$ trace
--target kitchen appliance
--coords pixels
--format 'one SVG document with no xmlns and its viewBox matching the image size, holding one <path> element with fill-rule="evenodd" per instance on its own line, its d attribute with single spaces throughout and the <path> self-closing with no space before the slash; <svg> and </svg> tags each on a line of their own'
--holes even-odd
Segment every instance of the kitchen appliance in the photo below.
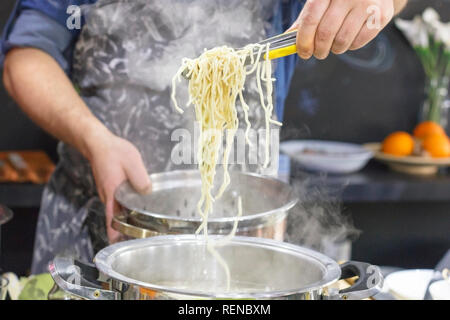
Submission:
<svg viewBox="0 0 450 320">
<path fill-rule="evenodd" d="M 125 183 L 119 187 L 116 193 L 116 199 L 123 208 L 120 214 L 113 219 L 113 227 L 123 235 L 122 240 L 145 238 L 161 235 L 194 234 L 201 224 L 201 219 L 197 212 L 197 204 L 201 196 L 201 179 L 200 174 L 197 170 L 159 173 L 151 175 L 153 190 L 149 195 L 143 195 L 136 192 L 129 183 Z M 208 221 L 208 234 L 228 235 L 232 230 L 238 211 L 238 198 L 242 197 L 243 215 L 239 220 L 237 235 L 269 238 L 279 240 L 283 240 L 288 212 L 298 201 L 296 194 L 290 185 L 276 179 L 259 175 L 234 171 L 230 173 L 231 177 L 231 183 L 222 197 L 215 201 L 213 210 Z M 218 171 L 215 195 L 220 186 L 222 174 Z"/>
<path fill-rule="evenodd" d="M 364 299 L 379 293 L 382 281 L 382 276 L 378 268 L 365 263 L 349 262 L 340 266 L 333 260 L 317 252 L 294 245 L 268 239 L 244 237 L 235 237 L 228 243 L 216 249 L 228 264 L 231 274 L 231 289 L 226 291 L 226 278 L 222 265 L 207 250 L 203 236 L 185 235 L 173 235 L 127 241 L 115 244 L 100 251 L 95 258 L 95 267 L 81 263 L 70 258 L 57 257 L 49 266 L 49 270 L 57 286 L 63 290 L 77 297 L 96 300 L 211 299 L 345 299 Z M 340 279 L 345 279 L 359 275 L 358 281 L 350 288 L 338 291 L 329 287 Z M 217 240 L 219 236 L 210 236 L 211 241 Z"/>
</svg>

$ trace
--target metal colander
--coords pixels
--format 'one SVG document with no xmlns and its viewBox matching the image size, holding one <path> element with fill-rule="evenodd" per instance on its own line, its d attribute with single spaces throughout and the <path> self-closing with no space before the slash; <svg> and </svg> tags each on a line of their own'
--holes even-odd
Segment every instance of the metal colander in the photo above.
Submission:
<svg viewBox="0 0 450 320">
<path fill-rule="evenodd" d="M 122 215 L 115 220 L 115 228 L 119 231 L 134 238 L 142 238 L 154 235 L 167 234 L 192 234 L 197 230 L 201 223 L 200 217 L 197 213 L 196 208 L 201 195 L 201 181 L 199 171 L 176 171 L 151 175 L 153 186 L 152 194 L 141 195 L 134 190 L 128 182 L 119 187 L 116 193 L 116 198 L 123 208 Z M 215 202 L 213 211 L 209 219 L 208 232 L 212 234 L 225 234 L 230 232 L 238 212 L 238 198 L 242 197 L 243 215 L 239 220 L 238 234 L 245 235 L 261 236 L 271 238 L 280 238 L 284 232 L 273 229 L 272 227 L 283 228 L 287 213 L 296 203 L 297 199 L 291 186 L 273 178 L 258 175 L 239 172 L 231 172 L 231 183 L 222 197 Z M 216 187 L 213 193 L 217 195 L 217 191 L 221 184 L 222 173 L 218 173 Z"/>
</svg>

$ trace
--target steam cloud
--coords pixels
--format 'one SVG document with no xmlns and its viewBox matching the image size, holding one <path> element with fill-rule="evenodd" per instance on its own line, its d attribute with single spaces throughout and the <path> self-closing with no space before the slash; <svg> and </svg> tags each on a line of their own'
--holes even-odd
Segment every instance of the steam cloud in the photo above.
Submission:
<svg viewBox="0 0 450 320">
<path fill-rule="evenodd" d="M 285 241 L 298 245 L 304 246 L 323 253 L 336 260 L 347 260 L 351 258 L 351 241 L 356 239 L 360 233 L 354 226 L 350 216 L 343 214 L 342 195 L 345 185 L 332 187 L 327 182 L 327 174 L 314 174 L 305 172 L 300 169 L 295 169 L 295 180 L 291 182 L 295 191 L 299 198 L 299 202 L 289 213 L 287 229 Z"/>
</svg>

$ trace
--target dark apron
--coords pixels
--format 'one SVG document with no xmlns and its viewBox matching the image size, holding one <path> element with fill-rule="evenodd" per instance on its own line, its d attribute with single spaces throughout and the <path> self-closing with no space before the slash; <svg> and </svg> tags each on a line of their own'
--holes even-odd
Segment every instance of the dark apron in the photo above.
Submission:
<svg viewBox="0 0 450 320">
<path fill-rule="evenodd" d="M 266 34 L 266 20 L 272 12 L 276 1 L 272 0 L 121 0 L 101 0 L 95 5 L 87 8 L 87 21 L 76 47 L 74 58 L 74 81 L 82 97 L 93 113 L 113 133 L 133 143 L 141 152 L 147 169 L 150 173 L 189 168 L 189 166 L 176 166 L 170 161 L 175 142 L 171 142 L 171 133 L 180 128 L 193 129 L 194 114 L 191 108 L 182 116 L 173 110 L 170 102 L 171 80 L 179 67 L 183 57 L 197 57 L 203 49 L 225 44 L 235 47 L 262 40 Z M 106 234 L 104 207 L 99 199 L 89 163 L 73 148 L 61 143 L 58 148 L 60 159 L 55 172 L 45 190 L 38 223 L 33 260 L 32 273 L 46 272 L 48 263 L 56 255 L 70 255 L 90 263 L 97 251 L 108 245 Z M 246 95 L 251 110 L 249 119 L 256 128 L 264 126 L 264 115 L 259 103 L 255 82 L 249 80 Z M 179 102 L 187 101 L 187 92 L 180 83 Z"/>
</svg>

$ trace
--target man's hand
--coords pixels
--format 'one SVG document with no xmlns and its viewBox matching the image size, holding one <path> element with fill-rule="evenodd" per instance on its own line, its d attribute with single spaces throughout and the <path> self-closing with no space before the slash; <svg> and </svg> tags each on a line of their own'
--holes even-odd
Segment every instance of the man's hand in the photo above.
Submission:
<svg viewBox="0 0 450 320">
<path fill-rule="evenodd" d="M 129 181 L 136 191 L 145 194 L 151 192 L 151 183 L 140 153 L 135 146 L 126 140 L 113 135 L 107 131 L 103 136 L 97 136 L 95 141 L 90 149 L 89 155 L 89 159 L 93 172 L 99 196 L 106 208 L 106 223 L 109 242 L 114 242 L 120 234 L 111 228 L 112 219 L 119 209 L 114 197 L 117 187 L 125 181 Z"/>
<path fill-rule="evenodd" d="M 381 30 L 391 21 L 395 14 L 403 8 L 408 0 L 308 0 L 305 5 L 298 19 L 289 30 L 298 29 L 297 43 L 298 55 L 304 59 L 308 59 L 314 56 L 318 59 L 326 59 L 331 52 L 337 54 L 341 54 L 349 50 L 357 50 L 364 46 L 376 37 Z"/>
<path fill-rule="evenodd" d="M 99 195 L 106 206 L 107 228 L 109 240 L 113 241 L 118 234 L 111 229 L 111 223 L 116 205 L 114 199 L 115 190 L 123 181 L 128 180 L 140 192 L 149 192 L 151 185 L 140 154 L 132 144 L 114 135 L 94 116 L 76 91 L 67 76 L 53 58 L 41 50 L 30 48 L 17 48 L 10 51 L 6 57 L 3 77 L 5 88 L 30 118 L 52 135 L 76 148 L 90 161 L 94 174 Z"/>
</svg>

